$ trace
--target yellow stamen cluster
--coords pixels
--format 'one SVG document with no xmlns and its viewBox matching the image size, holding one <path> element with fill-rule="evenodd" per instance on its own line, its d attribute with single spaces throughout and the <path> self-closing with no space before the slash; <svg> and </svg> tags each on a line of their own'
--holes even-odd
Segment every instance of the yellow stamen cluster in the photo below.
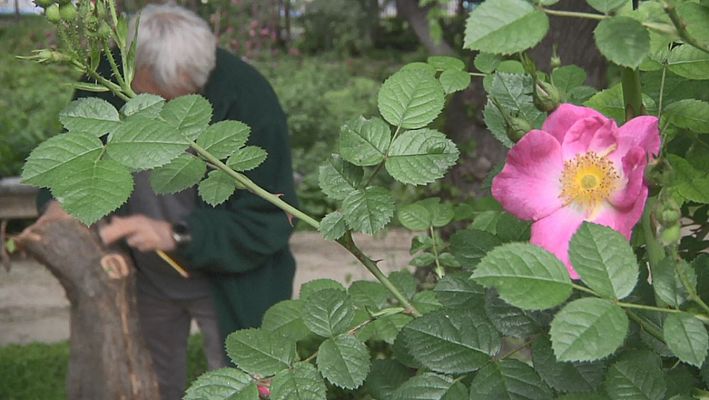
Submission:
<svg viewBox="0 0 709 400">
<path fill-rule="evenodd" d="M 560 197 L 565 204 L 576 204 L 588 212 L 592 212 L 613 193 L 619 184 L 620 178 L 612 162 L 604 156 L 591 152 L 578 155 L 573 159 L 565 162 L 563 171 L 560 179 L 562 187 Z"/>
</svg>

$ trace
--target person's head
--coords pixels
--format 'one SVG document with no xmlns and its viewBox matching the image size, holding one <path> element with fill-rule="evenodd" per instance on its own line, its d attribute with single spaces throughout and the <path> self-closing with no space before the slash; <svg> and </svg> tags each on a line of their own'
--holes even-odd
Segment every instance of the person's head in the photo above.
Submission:
<svg viewBox="0 0 709 400">
<path fill-rule="evenodd" d="M 136 92 L 156 94 L 168 99 L 191 93 L 195 93 L 202 89 L 215 65 L 217 41 L 208 24 L 196 14 L 182 7 L 172 4 L 156 5 L 152 4 L 147 6 L 131 19 L 129 26 L 131 40 L 137 23 L 139 24 L 136 41 L 136 73 L 132 86 Z"/>
</svg>

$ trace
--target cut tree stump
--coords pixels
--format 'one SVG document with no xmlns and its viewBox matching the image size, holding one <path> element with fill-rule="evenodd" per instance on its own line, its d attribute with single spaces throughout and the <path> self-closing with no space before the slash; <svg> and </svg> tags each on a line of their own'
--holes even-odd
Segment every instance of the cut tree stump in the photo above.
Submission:
<svg viewBox="0 0 709 400">
<path fill-rule="evenodd" d="M 148 352 L 140 331 L 135 294 L 135 273 L 129 258 L 114 250 L 103 247 L 91 231 L 75 219 L 47 220 L 40 219 L 15 239 L 19 247 L 48 268 L 64 288 L 70 304 L 70 357 L 66 385 L 68 399 L 77 400 L 117 399 L 134 400 L 159 400 L 158 384 Z"/>
</svg>

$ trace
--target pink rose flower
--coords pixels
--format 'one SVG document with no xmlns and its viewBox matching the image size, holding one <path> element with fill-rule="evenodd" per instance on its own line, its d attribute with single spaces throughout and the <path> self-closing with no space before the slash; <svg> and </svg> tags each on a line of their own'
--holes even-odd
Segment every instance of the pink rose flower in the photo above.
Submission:
<svg viewBox="0 0 709 400">
<path fill-rule="evenodd" d="M 648 159 L 659 152 L 660 140 L 657 117 L 641 116 L 632 119 L 619 128 L 616 123 L 591 108 L 562 104 L 546 120 L 541 130 L 531 130 L 509 151 L 504 169 L 493 179 L 492 194 L 502 204 L 503 208 L 520 219 L 532 221 L 531 242 L 551 252 L 563 261 L 573 279 L 579 278 L 568 259 L 568 242 L 584 220 L 611 227 L 630 239 L 632 229 L 641 217 L 648 191 L 643 178 Z"/>
</svg>

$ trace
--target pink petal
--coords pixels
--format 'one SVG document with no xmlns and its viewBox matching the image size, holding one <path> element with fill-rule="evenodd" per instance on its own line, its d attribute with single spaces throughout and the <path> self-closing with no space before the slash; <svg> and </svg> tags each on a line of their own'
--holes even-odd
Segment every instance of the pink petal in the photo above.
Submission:
<svg viewBox="0 0 709 400">
<path fill-rule="evenodd" d="M 587 118 L 596 117 L 606 120 L 607 118 L 591 108 L 578 106 L 572 104 L 564 103 L 559 106 L 555 111 L 550 114 L 542 126 L 542 130 L 551 134 L 561 143 L 564 141 L 564 137 L 569 129 L 576 121 Z"/>
<path fill-rule="evenodd" d="M 569 274 L 572 279 L 579 279 L 579 276 L 573 268 L 569 260 L 568 252 L 569 242 L 572 237 L 584 220 L 584 214 L 571 207 L 563 207 L 546 217 L 534 222 L 531 228 L 531 243 L 539 246 L 554 254 L 558 258 L 566 265 Z"/>
<path fill-rule="evenodd" d="M 659 152 L 660 146 L 660 136 L 657 117 L 651 116 L 642 116 L 631 119 L 618 129 L 618 148 L 609 156 L 618 166 L 627 152 L 634 147 L 640 147 L 646 151 L 648 155 L 656 156 Z"/>
<path fill-rule="evenodd" d="M 528 133 L 509 151 L 504 169 L 494 179 L 492 183 L 492 195 L 500 202 L 504 209 L 521 219 L 528 220 L 535 220 L 545 217 L 561 207 L 563 203 L 559 197 L 560 191 L 560 180 L 563 164 L 560 143 L 545 131 L 533 130 Z"/>
<path fill-rule="evenodd" d="M 585 153 L 591 151 L 597 153 L 603 153 L 612 146 L 617 145 L 617 129 L 615 121 L 604 118 L 592 117 L 576 121 L 567 131 L 562 143 L 562 152 L 565 161 L 572 159 L 579 153 Z"/>
<path fill-rule="evenodd" d="M 609 201 L 614 207 L 622 210 L 626 210 L 634 206 L 639 196 L 643 189 L 647 190 L 643 177 L 645 168 L 647 164 L 647 157 L 644 149 L 640 147 L 633 147 L 621 160 L 623 174 L 622 181 L 622 187 L 611 195 Z"/>
<path fill-rule="evenodd" d="M 641 217 L 643 212 L 648 193 L 648 188 L 644 185 L 642 185 L 635 201 L 630 207 L 624 210 L 610 206 L 606 207 L 595 216 L 591 221 L 592 222 L 610 227 L 624 235 L 630 241 L 633 228 L 637 223 Z"/>
</svg>

